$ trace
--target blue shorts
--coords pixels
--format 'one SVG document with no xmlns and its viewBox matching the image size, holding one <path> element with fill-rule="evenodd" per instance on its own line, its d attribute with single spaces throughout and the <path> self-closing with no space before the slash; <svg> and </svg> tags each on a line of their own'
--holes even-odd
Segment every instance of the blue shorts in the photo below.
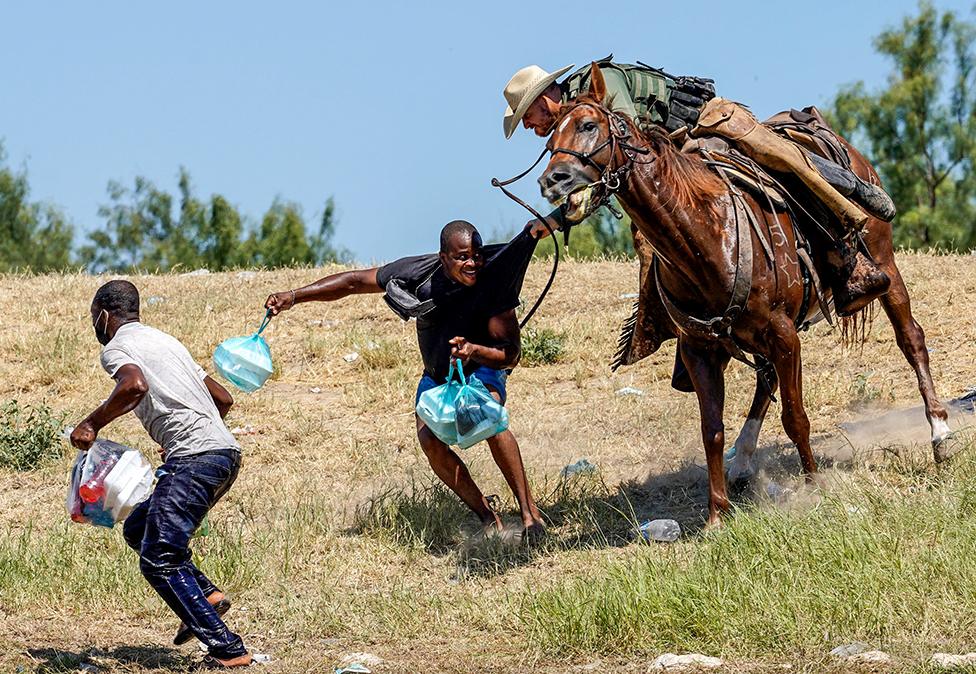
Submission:
<svg viewBox="0 0 976 674">
<path fill-rule="evenodd" d="M 469 377 L 473 376 L 480 380 L 489 390 L 495 390 L 499 393 L 502 406 L 506 403 L 507 396 L 506 387 L 506 383 L 509 371 L 505 370 L 494 369 L 486 366 L 479 366 L 476 370 L 465 376 Z M 419 400 L 421 394 L 444 383 L 445 382 L 437 382 L 431 377 L 425 373 L 419 382 L 415 398 L 415 407 Z"/>
</svg>

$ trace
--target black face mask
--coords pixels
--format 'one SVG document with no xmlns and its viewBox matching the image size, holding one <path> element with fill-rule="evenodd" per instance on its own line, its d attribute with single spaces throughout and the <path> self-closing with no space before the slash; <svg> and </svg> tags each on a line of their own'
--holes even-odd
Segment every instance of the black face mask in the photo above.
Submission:
<svg viewBox="0 0 976 674">
<path fill-rule="evenodd" d="M 108 334 L 108 313 L 106 310 L 102 310 L 95 322 L 93 326 L 96 338 L 99 343 L 104 346 L 108 344 L 111 340 L 111 338 Z M 99 324 L 101 321 L 103 315 L 104 317 L 104 329 L 99 329 Z"/>
</svg>

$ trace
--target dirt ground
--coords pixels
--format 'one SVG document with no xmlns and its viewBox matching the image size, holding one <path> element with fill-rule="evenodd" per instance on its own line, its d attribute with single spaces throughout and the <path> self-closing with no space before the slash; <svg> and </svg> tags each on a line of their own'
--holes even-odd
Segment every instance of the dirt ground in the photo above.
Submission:
<svg viewBox="0 0 976 674">
<path fill-rule="evenodd" d="M 217 534 L 194 544 L 203 564 L 236 599 L 228 621 L 256 651 L 272 653 L 274 672 L 332 672 L 346 657 L 363 662 L 375 672 L 515 672 L 645 671 L 654 653 L 644 658 L 540 652 L 526 639 L 514 614 L 520 598 L 568 577 L 583 577 L 635 552 L 613 524 L 601 535 L 602 514 L 569 504 L 560 494 L 560 469 L 583 458 L 597 466 L 601 489 L 628 497 L 631 520 L 673 516 L 692 534 L 700 528 L 707 497 L 696 400 L 669 388 L 674 342 L 635 366 L 609 372 L 620 324 L 630 312 L 637 283 L 636 262 L 567 262 L 533 325 L 565 335 L 566 352 L 558 364 L 518 368 L 509 380 L 509 411 L 534 490 L 551 520 L 556 545 L 499 558 L 465 547 L 475 524 L 452 500 L 429 494 L 430 472 L 414 436 L 411 403 L 421 368 L 413 324 L 401 322 L 378 297 L 352 297 L 342 303 L 302 305 L 274 320 L 266 333 L 279 372 L 255 394 L 238 393 L 227 424 L 238 430 L 246 461 L 238 482 L 212 515 Z M 0 472 L 0 573 L 29 565 L 24 582 L 0 592 L 0 672 L 106 671 L 130 672 L 184 670 L 198 658 L 196 646 L 171 647 L 176 621 L 139 577 L 136 556 L 122 546 L 120 532 L 64 524 L 63 497 L 70 455 L 61 462 L 29 473 Z M 818 454 L 827 468 L 901 443 L 926 461 L 931 456 L 915 378 L 898 349 L 884 314 L 879 312 L 862 349 L 844 349 L 837 330 L 821 323 L 803 337 L 804 393 Z M 10 317 L 0 324 L 0 401 L 47 404 L 75 422 L 108 394 L 112 384 L 99 367 L 87 309 L 93 292 L 108 276 L 0 277 L 0 294 Z M 130 277 L 143 294 L 143 321 L 179 337 L 210 373 L 212 350 L 222 339 L 256 329 L 266 294 L 309 282 L 331 270 Z M 898 258 L 911 292 L 916 318 L 925 329 L 938 393 L 946 400 L 963 396 L 976 380 L 976 257 L 906 254 Z M 356 513 L 385 495 L 400 496 L 420 509 L 437 507 L 433 528 L 459 525 L 456 539 L 359 527 Z M 760 442 L 765 469 L 754 491 L 796 486 L 800 464 L 782 429 L 774 404 Z M 727 375 L 726 424 L 733 439 L 752 397 L 754 373 L 733 362 Z M 462 453 L 486 493 L 498 494 L 514 526 L 512 501 L 483 444 Z M 725 671 L 843 671 L 839 666 L 785 654 L 781 662 L 733 662 Z M 103 436 L 155 453 L 139 422 L 130 417 L 103 430 Z M 548 275 L 546 263 L 533 263 L 522 295 L 531 304 Z M 961 403 L 952 409 L 955 428 L 972 425 L 972 408 Z M 115 590 L 109 596 L 81 590 L 81 583 Z"/>
</svg>

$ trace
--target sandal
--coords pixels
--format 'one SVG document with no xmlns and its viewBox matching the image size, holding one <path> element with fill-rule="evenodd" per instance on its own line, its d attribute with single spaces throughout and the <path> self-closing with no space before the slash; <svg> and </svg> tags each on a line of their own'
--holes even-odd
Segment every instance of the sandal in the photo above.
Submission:
<svg viewBox="0 0 976 674">
<path fill-rule="evenodd" d="M 181 645 L 192 639 L 194 635 L 190 627 L 181 622 L 177 632 L 173 640 L 174 645 Z M 222 616 L 228 611 L 231 606 L 231 602 L 229 598 L 225 597 L 216 603 L 212 605 L 218 616 Z"/>
</svg>

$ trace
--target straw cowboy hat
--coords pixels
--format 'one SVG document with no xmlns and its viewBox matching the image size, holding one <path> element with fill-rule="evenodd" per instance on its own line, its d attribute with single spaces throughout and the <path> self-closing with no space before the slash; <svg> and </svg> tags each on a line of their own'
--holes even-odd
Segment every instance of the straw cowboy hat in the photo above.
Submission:
<svg viewBox="0 0 976 674">
<path fill-rule="evenodd" d="M 544 91 L 560 77 L 572 68 L 575 64 L 571 64 L 552 73 L 547 72 L 537 65 L 531 65 L 521 69 L 513 76 L 504 89 L 504 95 L 508 103 L 504 116 L 504 131 L 506 139 L 510 137 L 530 106 L 538 97 Z"/>
</svg>

